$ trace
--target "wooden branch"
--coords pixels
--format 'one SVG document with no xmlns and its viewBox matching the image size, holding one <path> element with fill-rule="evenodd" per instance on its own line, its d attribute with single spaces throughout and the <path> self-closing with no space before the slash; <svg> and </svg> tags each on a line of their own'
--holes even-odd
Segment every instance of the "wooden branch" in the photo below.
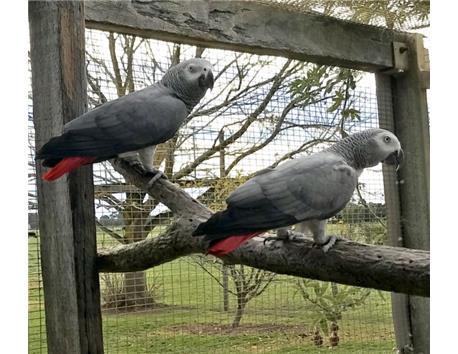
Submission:
<svg viewBox="0 0 458 354">
<path fill-rule="evenodd" d="M 242 264 L 280 274 L 284 274 L 351 285 L 423 296 L 429 296 L 429 251 L 383 246 L 373 246 L 342 239 L 326 254 L 313 247 L 313 241 L 306 238 L 291 243 L 269 243 L 265 245 L 262 238 L 255 238 L 224 258 L 225 263 Z M 144 270 L 173 260 L 177 258 L 195 253 L 206 253 L 206 245 L 201 238 L 192 237 L 191 233 L 199 223 L 194 220 L 182 220 L 176 222 L 166 233 L 155 238 L 101 252 L 99 256 L 99 272 L 123 272 Z"/>
<path fill-rule="evenodd" d="M 119 246 L 106 250 L 99 251 L 98 264 L 98 268 L 99 272 L 123 272 L 140 271 L 171 261 L 180 257 L 195 253 L 201 252 L 205 249 L 205 245 L 200 245 L 202 242 L 201 238 L 182 237 L 183 234 L 190 235 L 200 222 L 197 220 L 190 221 L 184 218 L 178 220 L 168 228 L 167 232 L 159 236 L 153 238 L 123 246 Z"/>
<path fill-rule="evenodd" d="M 312 240 L 305 238 L 297 242 L 284 243 L 278 242 L 266 247 L 262 239 L 258 238 L 247 243 L 224 258 L 226 262 L 243 264 L 281 274 L 285 274 L 325 281 L 331 281 L 339 283 L 423 296 L 429 296 L 429 252 L 421 250 L 383 246 L 374 246 L 341 239 L 336 244 L 326 255 L 319 249 L 314 248 Z"/>
<path fill-rule="evenodd" d="M 260 237 L 251 240 L 224 258 L 224 262 L 242 264 L 277 273 L 297 276 L 352 285 L 423 296 L 429 296 L 429 251 L 383 246 L 372 246 L 342 239 L 326 254 L 312 246 L 313 241 L 305 238 L 297 242 L 264 244 Z M 148 193 L 168 206 L 179 217 L 165 233 L 154 238 L 99 252 L 98 267 L 100 272 L 123 272 L 144 270 L 173 260 L 177 258 L 195 253 L 205 253 L 208 246 L 202 237 L 192 237 L 191 234 L 201 221 L 206 220 L 211 214 L 210 210 L 187 194 L 178 187 L 167 180 L 161 179 L 152 187 L 148 189 Z M 142 189 L 147 185 L 148 178 L 137 174 L 126 162 L 119 161 L 114 165 L 127 179 Z"/>
<path fill-rule="evenodd" d="M 393 67 L 393 53 L 392 48 L 393 32 L 385 29 L 341 20 L 314 13 L 302 13 L 251 1 L 233 1 L 184 0 L 178 1 L 85 1 L 86 24 L 88 28 L 120 32 L 169 41 L 207 47 L 249 52 L 256 54 L 281 56 L 326 65 L 332 65 L 370 71 L 375 71 Z"/>
<path fill-rule="evenodd" d="M 195 215 L 199 217 L 200 215 L 200 220 L 204 220 L 210 216 L 211 212 L 202 204 L 182 190 L 166 179 L 162 178 L 158 179 L 153 185 L 152 187 L 148 187 L 149 178 L 138 173 L 125 161 L 120 159 L 111 160 L 114 169 L 125 177 L 127 182 L 134 184 L 138 188 L 147 192 L 149 195 L 165 204 L 175 215 L 192 218 Z"/>
</svg>

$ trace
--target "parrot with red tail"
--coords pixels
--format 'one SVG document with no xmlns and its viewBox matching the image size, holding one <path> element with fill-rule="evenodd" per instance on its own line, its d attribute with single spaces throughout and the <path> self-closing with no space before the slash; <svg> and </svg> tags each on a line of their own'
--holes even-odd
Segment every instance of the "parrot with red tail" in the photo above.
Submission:
<svg viewBox="0 0 458 354">
<path fill-rule="evenodd" d="M 50 139 L 36 154 L 36 160 L 43 160 L 43 166 L 52 168 L 41 177 L 45 180 L 52 181 L 81 166 L 119 157 L 127 160 L 141 172 L 155 176 L 162 173 L 154 168 L 153 161 L 155 146 L 172 138 L 192 110 L 204 96 L 208 88 L 213 89 L 214 79 L 210 63 L 204 59 L 194 58 L 180 63 L 170 68 L 160 81 L 144 89 L 140 90 L 106 103 L 78 117 L 66 124 L 61 135 Z"/>
<path fill-rule="evenodd" d="M 400 142 L 393 133 L 382 129 L 369 129 L 351 135 L 320 152 L 288 161 L 274 168 L 268 168 L 260 171 L 255 176 L 239 187 L 227 198 L 227 209 L 212 215 L 207 221 L 200 224 L 193 233 L 193 236 L 203 236 L 209 243 L 208 254 L 223 256 L 233 251 L 248 240 L 269 230 L 278 229 L 278 237 L 286 240 L 293 236 L 285 227 L 297 224 L 311 231 L 316 245 L 326 252 L 335 244 L 337 238 L 326 234 L 326 220 L 341 211 L 350 200 L 357 185 L 358 178 L 365 168 L 372 167 L 382 162 L 399 167 L 403 159 L 403 152 Z"/>
</svg>

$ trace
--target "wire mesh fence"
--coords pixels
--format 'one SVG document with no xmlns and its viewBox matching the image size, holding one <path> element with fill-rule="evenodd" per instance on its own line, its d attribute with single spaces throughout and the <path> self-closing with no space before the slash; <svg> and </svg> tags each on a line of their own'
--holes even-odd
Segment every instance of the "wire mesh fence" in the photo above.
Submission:
<svg viewBox="0 0 458 354">
<path fill-rule="evenodd" d="M 408 31 L 412 31 L 430 26 L 429 25 L 430 0 L 381 0 L 377 1 L 353 0 L 328 0 L 324 1 L 320 0 L 256 0 L 256 2 L 263 3 L 270 6 L 275 6 L 284 9 L 296 12 L 314 13 L 349 21 L 397 30 Z"/>
<path fill-rule="evenodd" d="M 287 353 L 298 352 L 318 353 L 334 346 L 341 353 L 391 353 L 395 346 L 389 293 L 275 274 L 239 265 L 224 266 L 217 258 L 196 255 L 182 258 L 142 272 L 100 274 L 105 353 Z M 372 76 L 340 68 L 319 66 L 291 60 L 205 48 L 202 57 L 212 62 L 216 76 L 215 86 L 194 110 L 176 137 L 158 147 L 154 162 L 174 182 L 215 211 L 224 208 L 227 195 L 255 172 L 289 159 L 314 152 L 350 133 L 380 125 L 381 112 L 392 110 L 390 101 L 377 102 Z M 173 61 L 187 59 L 201 52 L 200 48 L 87 29 L 86 42 L 89 104 L 91 108 L 158 81 Z M 154 237 L 166 229 L 173 216 L 166 207 L 135 187 L 127 184 L 107 161 L 94 165 L 95 199 L 94 204 L 97 220 L 97 242 L 99 248 L 108 248 Z M 329 222 L 329 232 L 359 241 L 376 244 L 387 243 L 385 202 L 381 166 L 363 172 L 357 191 L 348 206 Z M 46 337 L 39 251 L 34 164 L 34 138 L 31 114 L 29 120 L 30 162 L 29 207 L 29 348 L 31 353 L 46 352 Z"/>
</svg>

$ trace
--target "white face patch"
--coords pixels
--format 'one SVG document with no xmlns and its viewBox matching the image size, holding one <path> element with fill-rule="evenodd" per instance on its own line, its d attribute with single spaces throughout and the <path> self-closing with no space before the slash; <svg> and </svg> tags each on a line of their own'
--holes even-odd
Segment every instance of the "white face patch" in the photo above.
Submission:
<svg viewBox="0 0 458 354">
<path fill-rule="evenodd" d="M 387 131 L 382 133 L 381 133 L 376 136 L 376 140 L 379 151 L 377 154 L 380 158 L 380 162 L 384 160 L 390 155 L 394 152 L 401 150 L 401 145 L 397 137 L 392 133 Z"/>
</svg>

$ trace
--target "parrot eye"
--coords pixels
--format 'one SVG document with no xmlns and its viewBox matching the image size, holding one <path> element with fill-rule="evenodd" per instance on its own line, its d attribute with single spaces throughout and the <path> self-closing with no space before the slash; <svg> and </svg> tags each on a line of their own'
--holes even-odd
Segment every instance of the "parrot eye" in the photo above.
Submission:
<svg viewBox="0 0 458 354">
<path fill-rule="evenodd" d="M 385 136 L 384 138 L 384 142 L 388 143 L 391 142 L 391 138 L 389 136 Z"/>
<path fill-rule="evenodd" d="M 194 67 L 190 65 L 188 68 L 191 73 L 194 72 Z"/>
</svg>

